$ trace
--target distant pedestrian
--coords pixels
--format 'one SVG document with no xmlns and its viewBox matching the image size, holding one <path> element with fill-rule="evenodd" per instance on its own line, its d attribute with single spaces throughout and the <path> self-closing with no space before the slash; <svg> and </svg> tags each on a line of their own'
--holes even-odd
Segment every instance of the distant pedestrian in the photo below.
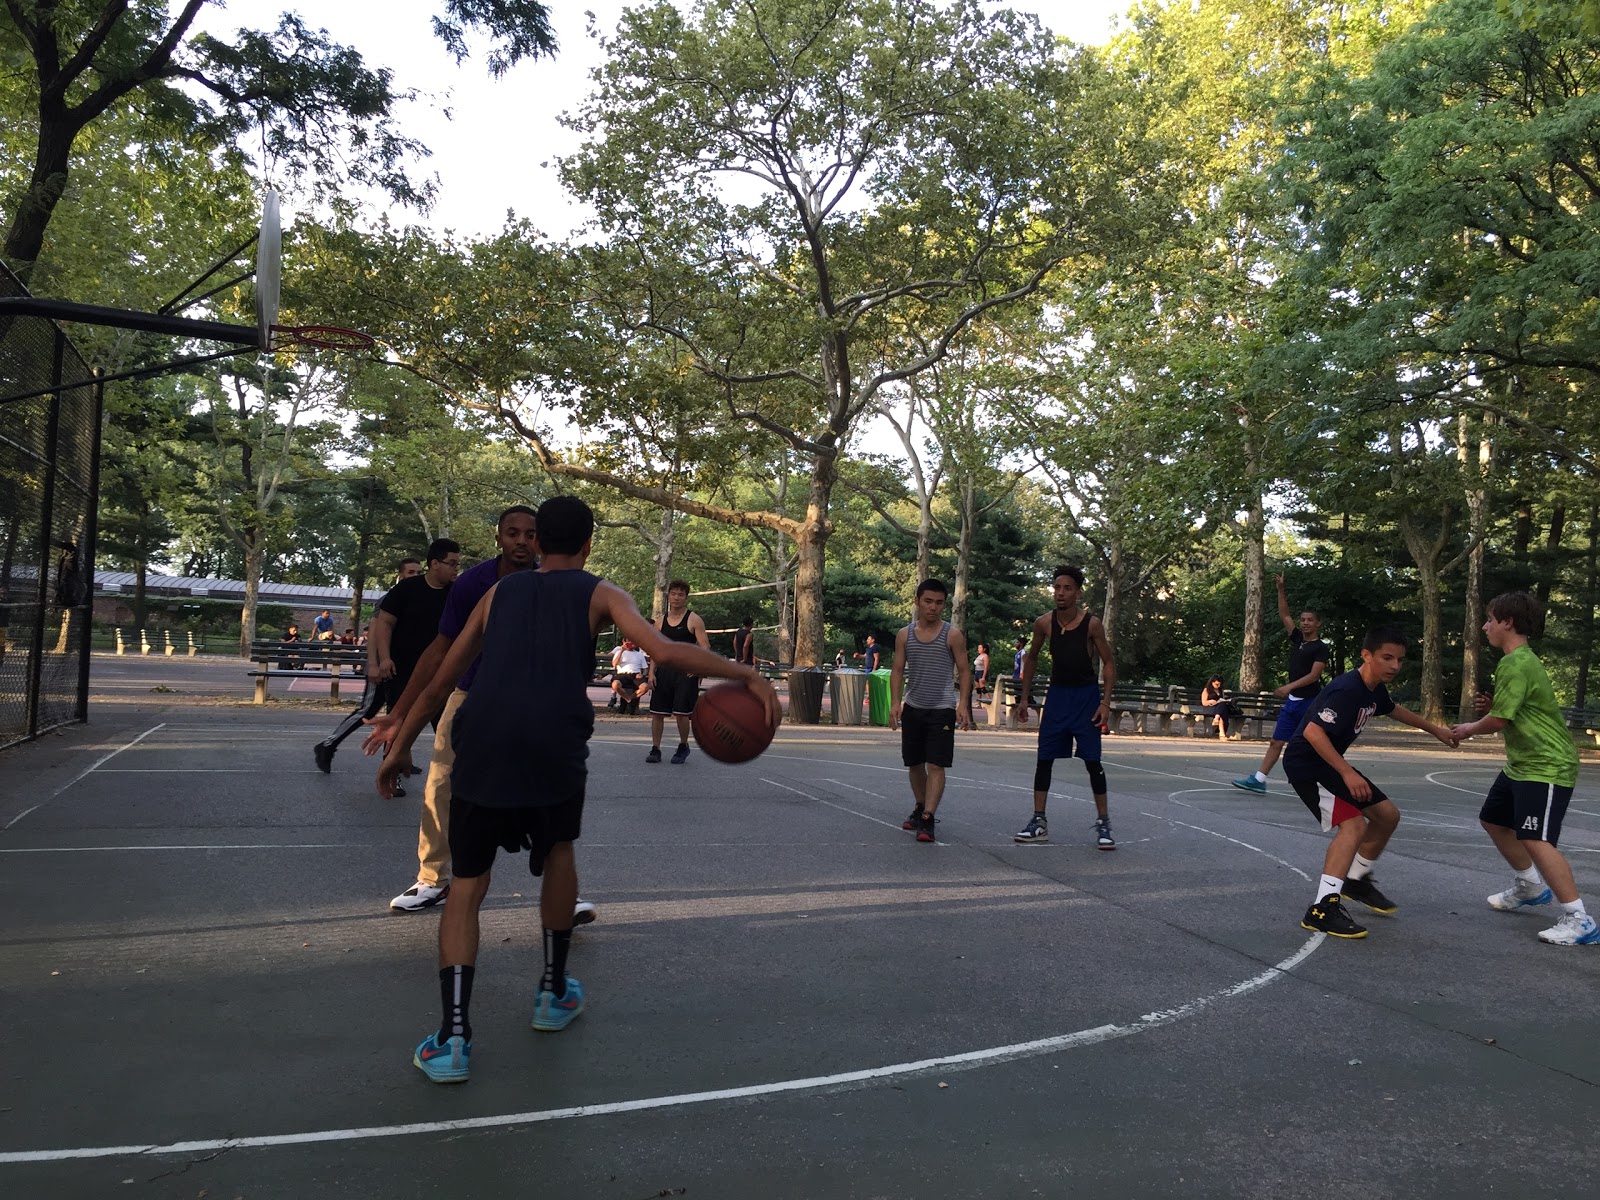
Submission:
<svg viewBox="0 0 1600 1200">
<path fill-rule="evenodd" d="M 973 661 L 974 693 L 979 703 L 983 702 L 987 696 L 990 686 L 989 674 L 990 670 L 990 657 L 987 644 L 980 642 L 977 647 L 977 653 Z"/>
<path fill-rule="evenodd" d="M 865 639 L 865 646 L 863 651 L 855 653 L 854 657 L 862 660 L 862 669 L 868 673 L 880 669 L 882 654 L 882 648 L 878 643 L 875 635 L 868 634 Z"/>
<path fill-rule="evenodd" d="M 964 633 L 942 618 L 949 589 L 938 579 L 927 579 L 918 584 L 915 602 L 915 620 L 897 633 L 890 684 L 891 698 L 890 726 L 901 730 L 903 762 L 907 769 L 915 807 L 901 827 L 916 832 L 918 842 L 935 843 L 936 814 L 944 792 L 946 771 L 953 761 L 955 728 L 971 728 L 970 698 L 972 682 Z"/>
<path fill-rule="evenodd" d="M 380 601 L 373 625 L 376 629 L 367 646 L 366 688 L 360 705 L 327 737 L 314 746 L 314 762 L 323 773 L 330 773 L 334 754 L 342 741 L 380 711 L 392 707 L 406 689 L 416 665 L 435 638 L 446 601 L 460 567 L 461 551 L 458 542 L 441 537 L 428 546 L 427 569 L 422 575 L 400 580 Z M 355 644 L 354 630 L 346 631 L 350 644 Z"/>
<path fill-rule="evenodd" d="M 424 570 L 424 566 L 418 559 L 411 557 L 401 559 L 397 565 L 397 573 L 396 582 L 411 577 L 422 574 Z"/>
<path fill-rule="evenodd" d="M 335 623 L 330 610 L 324 609 L 312 622 L 313 641 L 332 641 L 335 633 Z"/>
<path fill-rule="evenodd" d="M 753 618 L 747 615 L 733 635 L 733 660 L 746 665 L 754 666 L 756 661 L 753 632 Z"/>
<path fill-rule="evenodd" d="M 1080 605 L 1085 573 L 1075 565 L 1061 565 L 1055 568 L 1053 586 L 1055 608 L 1035 620 L 1031 642 L 1026 652 L 1016 716 L 1018 723 L 1026 723 L 1039 650 L 1048 641 L 1052 660 L 1051 680 L 1040 721 L 1038 755 L 1033 785 L 1033 817 L 1013 839 L 1020 843 L 1048 842 L 1046 808 L 1054 760 L 1075 756 L 1084 761 L 1098 815 L 1095 824 L 1097 847 L 1109 851 L 1116 848 L 1108 816 L 1107 780 L 1101 761 L 1102 729 L 1108 716 L 1115 675 L 1113 652 L 1101 621 Z M 1094 659 L 1098 658 L 1101 670 L 1098 682 Z"/>
</svg>

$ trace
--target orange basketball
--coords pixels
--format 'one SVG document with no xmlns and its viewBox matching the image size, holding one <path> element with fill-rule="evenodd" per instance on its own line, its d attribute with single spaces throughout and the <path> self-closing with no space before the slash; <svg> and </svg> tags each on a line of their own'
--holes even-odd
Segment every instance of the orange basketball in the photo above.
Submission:
<svg viewBox="0 0 1600 1200">
<path fill-rule="evenodd" d="M 771 744 L 775 730 L 768 722 L 765 706 L 757 696 L 740 683 L 727 682 L 710 687 L 698 697 L 691 721 L 695 739 L 705 753 L 716 760 L 728 763 L 745 763 L 755 758 Z"/>
</svg>

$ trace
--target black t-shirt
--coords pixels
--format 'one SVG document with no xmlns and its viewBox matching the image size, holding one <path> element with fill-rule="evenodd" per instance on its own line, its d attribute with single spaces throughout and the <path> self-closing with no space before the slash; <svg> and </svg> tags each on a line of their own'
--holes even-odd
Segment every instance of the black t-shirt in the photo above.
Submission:
<svg viewBox="0 0 1600 1200">
<path fill-rule="evenodd" d="M 399 581 L 383 598 L 377 607 L 393 616 L 396 622 L 391 635 L 390 655 L 400 676 L 408 676 L 426 649 L 435 639 L 451 585 L 447 584 L 442 588 L 432 588 L 423 574 Z"/>
<path fill-rule="evenodd" d="M 1289 662 L 1289 681 L 1297 680 L 1310 673 L 1314 664 L 1319 663 L 1329 663 L 1330 653 L 1328 645 L 1321 640 L 1307 641 L 1297 627 L 1290 634 L 1291 652 Z M 1317 695 L 1317 683 L 1313 682 L 1304 691 L 1292 693 L 1290 698 L 1301 699 Z"/>
<path fill-rule="evenodd" d="M 1342 756 L 1357 738 L 1371 717 L 1391 713 L 1396 706 L 1383 683 L 1369 689 L 1359 670 L 1352 670 L 1338 677 L 1324 687 L 1307 710 L 1285 752 L 1285 762 L 1292 760 L 1302 765 L 1323 761 L 1305 737 L 1305 728 L 1314 723 L 1325 734 L 1335 750 Z"/>
</svg>

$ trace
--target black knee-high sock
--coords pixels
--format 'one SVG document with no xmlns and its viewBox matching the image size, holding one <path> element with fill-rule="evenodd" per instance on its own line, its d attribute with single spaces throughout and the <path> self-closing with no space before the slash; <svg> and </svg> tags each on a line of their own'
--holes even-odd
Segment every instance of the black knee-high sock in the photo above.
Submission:
<svg viewBox="0 0 1600 1200">
<path fill-rule="evenodd" d="M 562 930 L 545 928 L 543 932 L 544 960 L 545 965 L 540 989 L 550 991 L 559 999 L 566 995 L 566 965 L 572 932 L 570 928 Z"/>
<path fill-rule="evenodd" d="M 443 1018 L 438 1035 L 440 1039 L 447 1039 L 452 1036 L 461 1036 L 470 1041 L 472 1036 L 469 1015 L 470 996 L 475 970 L 473 965 L 442 967 L 439 972 Z"/>
</svg>

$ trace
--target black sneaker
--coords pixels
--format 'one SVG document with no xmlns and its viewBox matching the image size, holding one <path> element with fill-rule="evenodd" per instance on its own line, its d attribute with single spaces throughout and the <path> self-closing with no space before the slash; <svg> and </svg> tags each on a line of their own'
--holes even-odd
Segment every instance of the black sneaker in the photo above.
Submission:
<svg viewBox="0 0 1600 1200">
<path fill-rule="evenodd" d="M 1106 851 L 1116 850 L 1116 843 L 1111 831 L 1110 823 L 1108 818 L 1103 817 L 1096 820 L 1095 827 L 1097 847 L 1101 850 Z"/>
<path fill-rule="evenodd" d="M 934 817 L 926 812 L 920 815 L 917 831 L 916 840 L 923 843 L 936 843 L 935 827 L 936 822 Z"/>
<path fill-rule="evenodd" d="M 330 774 L 335 748 L 328 744 L 319 742 L 314 747 L 314 757 L 316 765 L 323 774 Z"/>
<path fill-rule="evenodd" d="M 1309 907 L 1301 922 L 1302 928 L 1336 937 L 1350 939 L 1365 938 L 1367 930 L 1353 921 L 1344 910 L 1338 894 L 1329 894 Z"/>
<path fill-rule="evenodd" d="M 1035 813 L 1025 827 L 1014 836 L 1014 842 L 1021 843 L 1043 843 L 1049 841 L 1048 828 L 1046 818 L 1041 814 Z"/>
<path fill-rule="evenodd" d="M 662 755 L 660 747 L 652 747 L 647 756 L 645 761 L 648 763 L 658 763 L 662 762 Z"/>
<path fill-rule="evenodd" d="M 909 831 L 915 831 L 919 829 L 922 813 L 920 806 L 913 809 L 910 814 L 902 823 L 901 829 Z"/>
<path fill-rule="evenodd" d="M 690 753 L 690 746 L 686 743 L 680 743 L 670 760 L 672 764 L 680 765 L 684 764 L 688 760 Z"/>
<path fill-rule="evenodd" d="M 1341 898 L 1358 902 L 1375 912 L 1385 915 L 1395 914 L 1398 906 L 1377 888 L 1374 878 L 1370 874 L 1360 880 L 1347 879 L 1341 887 Z"/>
</svg>

